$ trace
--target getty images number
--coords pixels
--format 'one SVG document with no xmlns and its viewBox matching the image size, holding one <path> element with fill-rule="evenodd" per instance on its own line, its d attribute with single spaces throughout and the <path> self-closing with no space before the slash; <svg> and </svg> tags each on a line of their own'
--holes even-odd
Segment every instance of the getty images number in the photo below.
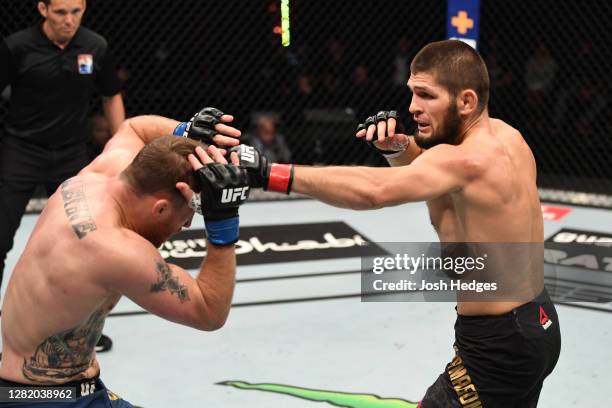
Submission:
<svg viewBox="0 0 612 408">
<path fill-rule="evenodd" d="M 74 398 L 73 390 L 69 389 L 8 389 L 8 398 L 11 399 L 31 400 L 62 399 L 69 399 Z"/>
</svg>

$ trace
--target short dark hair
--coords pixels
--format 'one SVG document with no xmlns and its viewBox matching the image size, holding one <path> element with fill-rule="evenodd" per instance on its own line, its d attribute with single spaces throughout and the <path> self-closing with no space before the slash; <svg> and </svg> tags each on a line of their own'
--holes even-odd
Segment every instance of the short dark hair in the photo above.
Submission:
<svg viewBox="0 0 612 408">
<path fill-rule="evenodd" d="M 429 73 L 455 97 L 463 90 L 468 89 L 474 90 L 478 97 L 478 114 L 488 106 L 490 82 L 487 67 L 479 53 L 469 45 L 459 40 L 443 40 L 445 41 L 432 42 L 419 51 L 412 61 L 410 69 L 412 74 L 419 73 Z"/>
<path fill-rule="evenodd" d="M 201 191 L 192 167 L 187 158 L 189 154 L 195 154 L 195 147 L 203 145 L 196 141 L 187 138 L 172 136 L 164 136 L 146 145 L 136 156 L 127 168 L 120 175 L 128 183 L 137 194 L 152 195 L 158 193 L 166 193 L 176 202 L 184 200 L 175 185 L 179 182 L 186 182 L 195 193 Z"/>
</svg>

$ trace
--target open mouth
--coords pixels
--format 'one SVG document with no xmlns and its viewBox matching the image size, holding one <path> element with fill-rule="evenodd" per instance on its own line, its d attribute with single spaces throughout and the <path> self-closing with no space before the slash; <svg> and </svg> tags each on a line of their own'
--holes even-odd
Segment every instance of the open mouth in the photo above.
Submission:
<svg viewBox="0 0 612 408">
<path fill-rule="evenodd" d="M 429 124 L 419 123 L 418 124 L 418 130 L 419 132 L 423 132 L 429 130 L 430 126 Z"/>
</svg>

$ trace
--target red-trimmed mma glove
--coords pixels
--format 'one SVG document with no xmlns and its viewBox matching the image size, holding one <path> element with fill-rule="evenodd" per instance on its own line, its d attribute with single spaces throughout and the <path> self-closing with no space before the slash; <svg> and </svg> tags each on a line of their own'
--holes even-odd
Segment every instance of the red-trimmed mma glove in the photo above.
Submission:
<svg viewBox="0 0 612 408">
<path fill-rule="evenodd" d="M 177 136 L 187 137 L 191 139 L 198 140 L 208 145 L 216 145 L 213 141 L 214 136 L 219 133 L 215 128 L 215 125 L 219 124 L 224 113 L 218 109 L 211 107 L 206 107 L 197 113 L 187 122 L 181 122 L 174 130 L 173 134 Z"/>
<path fill-rule="evenodd" d="M 238 155 L 240 166 L 245 168 L 248 172 L 249 178 L 249 185 L 254 188 L 262 188 L 267 191 L 274 191 L 289 194 L 293 180 L 294 166 L 289 164 L 270 163 L 264 155 L 252 146 L 242 144 L 230 149 L 228 153 L 236 152 Z"/>
<path fill-rule="evenodd" d="M 376 115 L 366 118 L 365 122 L 358 125 L 356 129 L 356 133 L 362 130 L 366 130 L 372 125 L 377 126 L 378 123 L 382 121 L 386 121 L 390 118 L 396 119 L 396 133 L 404 133 L 404 127 L 397 112 L 398 111 L 379 111 Z M 396 142 L 385 142 L 385 148 L 381 148 L 376 140 L 377 138 L 377 132 L 375 131 L 374 136 L 374 140 L 369 141 L 364 137 L 363 139 L 370 148 L 387 157 L 395 157 L 400 155 L 406 150 L 407 146 Z M 384 136 L 387 137 L 388 133 Z"/>
<path fill-rule="evenodd" d="M 207 233 L 207 238 L 210 243 L 216 245 L 232 245 L 239 239 L 239 222 L 238 209 L 249 197 L 249 176 L 246 170 L 241 167 L 227 164 L 213 163 L 204 166 L 195 172 L 201 186 L 202 209 Z"/>
</svg>

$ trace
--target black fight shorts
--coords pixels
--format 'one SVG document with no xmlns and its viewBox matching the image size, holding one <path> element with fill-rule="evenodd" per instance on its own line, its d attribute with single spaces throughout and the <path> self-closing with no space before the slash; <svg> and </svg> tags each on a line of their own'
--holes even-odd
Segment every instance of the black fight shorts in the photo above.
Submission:
<svg viewBox="0 0 612 408">
<path fill-rule="evenodd" d="M 434 384 L 430 386 L 419 406 L 423 408 L 529 408 L 536 407 L 544 379 L 553 371 L 559 357 L 561 344 L 559 323 L 555 307 L 545 290 L 532 301 L 505 314 L 496 316 L 458 316 L 455 325 L 455 356 Z"/>
</svg>

